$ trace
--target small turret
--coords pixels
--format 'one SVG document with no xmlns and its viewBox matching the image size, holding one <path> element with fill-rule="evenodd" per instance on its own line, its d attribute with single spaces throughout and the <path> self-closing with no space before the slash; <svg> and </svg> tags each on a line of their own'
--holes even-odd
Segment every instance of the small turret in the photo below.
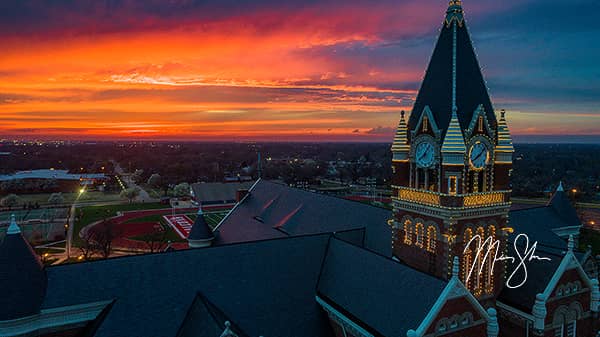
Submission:
<svg viewBox="0 0 600 337">
<path fill-rule="evenodd" d="M 23 236 L 19 227 L 16 222 L 14 215 L 12 215 L 6 235 L 3 241 L 0 245 L 0 289 L 2 289 L 2 296 L 0 296 L 0 321 L 10 320 L 30 316 L 39 313 L 41 305 L 45 295 L 46 287 L 46 276 L 42 265 L 38 257 Z"/>
<path fill-rule="evenodd" d="M 410 150 L 410 146 L 408 145 L 407 134 L 407 125 L 405 119 L 405 112 L 401 110 L 401 118 L 396 132 L 391 150 L 392 150 L 395 159 L 405 160 L 404 159 L 408 158 L 408 154 Z"/>
<path fill-rule="evenodd" d="M 190 248 L 199 248 L 211 246 L 212 242 L 214 239 L 214 235 L 211 229 L 208 225 L 204 218 L 201 206 L 200 207 L 196 219 L 188 236 L 187 240 Z"/>
<path fill-rule="evenodd" d="M 564 189 L 563 185 L 561 180 L 554 194 L 548 203 L 548 206 L 554 209 L 558 216 L 570 226 L 578 226 L 582 224 L 578 216 L 575 208 L 572 204 L 569 198 Z"/>
</svg>

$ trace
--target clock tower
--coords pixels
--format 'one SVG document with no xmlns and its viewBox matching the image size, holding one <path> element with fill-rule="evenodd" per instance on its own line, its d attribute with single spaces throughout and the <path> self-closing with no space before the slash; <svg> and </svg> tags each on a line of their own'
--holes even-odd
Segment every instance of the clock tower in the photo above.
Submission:
<svg viewBox="0 0 600 337">
<path fill-rule="evenodd" d="M 402 112 L 392 147 L 393 156 L 392 167 L 393 210 L 394 214 L 392 243 L 394 256 L 406 264 L 444 279 L 451 278 L 453 256 L 459 256 L 461 261 L 461 279 L 474 295 L 483 301 L 495 298 L 504 283 L 504 264 L 498 261 L 492 269 L 493 253 L 485 260 L 483 254 L 477 255 L 475 242 L 468 244 L 473 238 L 491 239 L 490 243 L 498 242 L 499 252 L 504 252 L 508 233 L 507 222 L 510 205 L 510 177 L 514 150 L 503 110 L 496 116 L 466 26 L 461 0 L 452 0 L 449 4 L 439 37 L 409 118 Z"/>
</svg>

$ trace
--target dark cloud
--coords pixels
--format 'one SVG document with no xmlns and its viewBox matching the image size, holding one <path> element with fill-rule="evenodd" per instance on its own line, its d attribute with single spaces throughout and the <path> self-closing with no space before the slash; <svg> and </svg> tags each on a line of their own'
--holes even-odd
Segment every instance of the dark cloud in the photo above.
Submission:
<svg viewBox="0 0 600 337">
<path fill-rule="evenodd" d="M 391 127 L 386 127 L 378 126 L 378 127 L 370 129 L 371 130 L 366 131 L 367 134 L 376 135 L 393 135 L 395 131 L 395 128 Z"/>
</svg>

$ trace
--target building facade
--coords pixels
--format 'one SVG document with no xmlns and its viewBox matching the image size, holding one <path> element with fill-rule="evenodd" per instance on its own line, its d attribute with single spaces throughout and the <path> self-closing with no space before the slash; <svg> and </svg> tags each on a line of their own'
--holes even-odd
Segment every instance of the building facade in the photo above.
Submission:
<svg viewBox="0 0 600 337">
<path fill-rule="evenodd" d="M 461 279 L 477 298 L 493 299 L 499 292 L 504 269 L 501 263 L 496 264 L 493 271 L 491 260 L 483 261 L 483 256 L 477 256 L 469 242 L 477 236 L 498 241 L 500 251 L 504 251 L 507 235 L 507 222 L 510 205 L 510 188 L 509 179 L 511 171 L 513 147 L 504 112 L 497 118 L 492 106 L 467 29 L 460 1 L 451 1 L 446 14 L 436 46 L 408 122 L 403 111 L 392 149 L 394 223 L 393 221 L 393 254 L 404 263 L 443 278 L 449 278 L 452 256 L 461 256 Z M 469 273 L 473 270 L 483 269 L 484 273 Z"/>
</svg>

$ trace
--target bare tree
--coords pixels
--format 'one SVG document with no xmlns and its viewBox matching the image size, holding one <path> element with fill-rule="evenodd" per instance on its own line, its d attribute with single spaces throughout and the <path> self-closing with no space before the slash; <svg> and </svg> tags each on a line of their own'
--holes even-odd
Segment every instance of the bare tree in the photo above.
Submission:
<svg viewBox="0 0 600 337">
<path fill-rule="evenodd" d="M 140 189 L 137 187 L 131 187 L 124 190 L 120 193 L 120 196 L 129 200 L 129 203 L 132 203 L 135 198 L 140 194 Z"/>
<path fill-rule="evenodd" d="M 20 199 L 19 198 L 16 194 L 10 194 L 4 197 L 5 198 L 0 199 L 0 205 L 4 207 L 8 207 L 10 209 L 9 210 L 18 205 Z"/>
<path fill-rule="evenodd" d="M 97 250 L 97 244 L 94 237 L 94 231 L 87 229 L 89 230 L 84 230 L 80 232 L 81 241 L 79 248 L 84 259 L 87 260 L 92 257 Z"/>
<path fill-rule="evenodd" d="M 164 250 L 167 245 L 167 232 L 162 225 L 156 225 L 153 230 L 153 231 L 145 234 L 140 237 L 141 241 L 145 242 L 146 246 L 150 253 L 158 252 Z"/>
<path fill-rule="evenodd" d="M 112 219 L 107 219 L 93 227 L 95 233 L 94 236 L 94 240 L 96 243 L 98 251 L 103 258 L 107 259 L 112 251 L 112 246 L 114 239 L 118 238 L 122 233 L 122 232 Z"/>
</svg>

